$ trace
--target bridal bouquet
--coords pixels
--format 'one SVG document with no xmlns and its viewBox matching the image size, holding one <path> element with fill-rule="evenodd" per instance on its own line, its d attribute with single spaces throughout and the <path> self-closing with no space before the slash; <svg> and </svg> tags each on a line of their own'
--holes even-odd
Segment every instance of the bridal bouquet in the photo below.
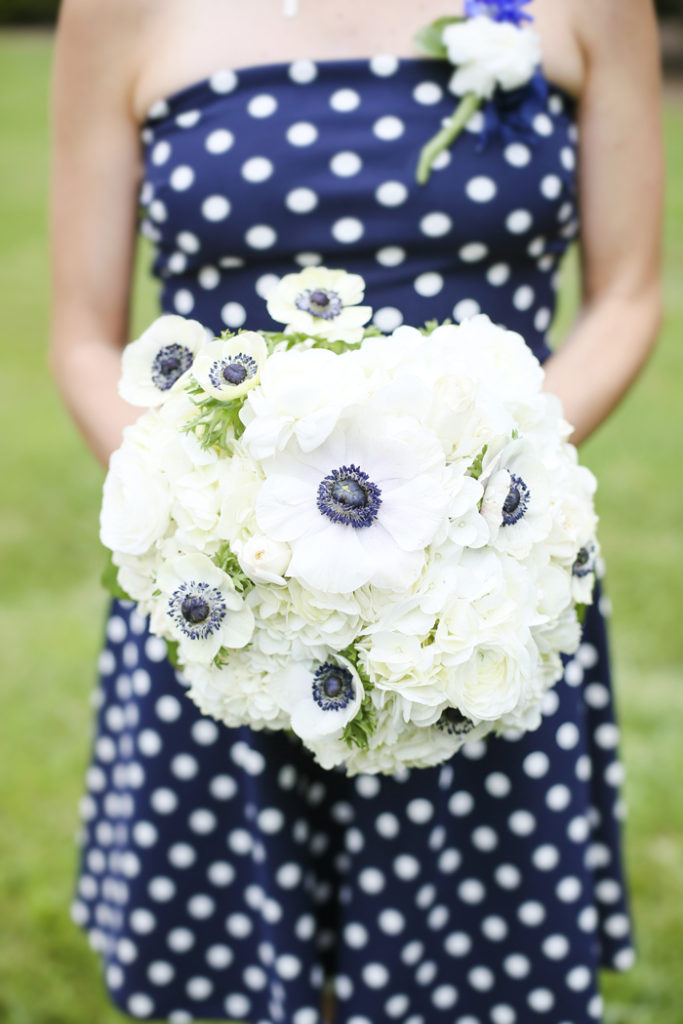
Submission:
<svg viewBox="0 0 683 1024">
<path fill-rule="evenodd" d="M 544 694 L 562 675 L 562 657 L 578 647 L 580 606 L 591 601 L 596 553 L 593 475 L 579 464 L 558 399 L 542 392 L 543 370 L 522 339 L 480 315 L 457 325 L 400 326 L 390 337 L 364 326 L 371 317 L 361 277 L 316 266 L 282 279 L 268 297 L 268 310 L 284 332 L 227 332 L 215 340 L 195 321 L 164 315 L 124 351 L 121 395 L 146 409 L 110 460 L 101 516 L 101 540 L 111 550 L 117 591 L 136 601 L 184 674 L 189 695 L 203 712 L 227 724 L 294 731 L 323 767 L 343 766 L 349 774 L 434 765 L 449 757 L 468 740 L 506 731 L 538 728 Z"/>
</svg>

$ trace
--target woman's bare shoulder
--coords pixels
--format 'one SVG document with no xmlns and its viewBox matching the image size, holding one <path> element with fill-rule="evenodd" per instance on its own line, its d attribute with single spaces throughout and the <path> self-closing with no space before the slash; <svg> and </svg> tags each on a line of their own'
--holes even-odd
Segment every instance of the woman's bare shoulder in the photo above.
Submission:
<svg viewBox="0 0 683 1024">
<path fill-rule="evenodd" d="M 593 0 L 566 0 L 577 36 L 580 40 L 588 56 L 598 54 L 611 54 L 614 60 L 623 59 L 625 54 L 619 52 L 620 45 L 635 49 L 652 43 L 652 31 L 656 24 L 654 5 L 653 0 L 602 0 L 598 3 Z"/>
</svg>

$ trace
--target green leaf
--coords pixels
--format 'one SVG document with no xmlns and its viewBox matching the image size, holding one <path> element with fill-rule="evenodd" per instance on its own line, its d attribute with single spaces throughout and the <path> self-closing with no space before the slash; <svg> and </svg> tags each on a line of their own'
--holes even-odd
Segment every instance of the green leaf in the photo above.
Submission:
<svg viewBox="0 0 683 1024">
<path fill-rule="evenodd" d="M 370 698 L 366 694 L 356 716 L 346 726 L 343 732 L 343 738 L 348 747 L 356 746 L 364 750 L 369 749 L 369 741 L 377 727 L 377 715 L 376 710 Z"/>
<path fill-rule="evenodd" d="M 462 16 L 445 16 L 437 19 L 419 30 L 413 37 L 413 42 L 417 50 L 427 56 L 442 59 L 447 59 L 448 51 L 442 40 L 443 29 L 448 25 L 465 20 Z"/>
<path fill-rule="evenodd" d="M 101 582 L 104 588 L 111 593 L 114 597 L 124 600 L 132 600 L 129 594 L 125 592 L 118 582 L 118 568 L 113 561 L 112 552 L 107 548 L 107 560 L 101 575 Z"/>
<path fill-rule="evenodd" d="M 583 603 L 577 603 L 575 606 L 578 620 L 579 624 L 583 625 L 587 609 L 587 605 Z"/>
<path fill-rule="evenodd" d="M 225 543 L 219 550 L 214 560 L 216 565 L 230 576 L 234 586 L 237 591 L 242 594 L 246 594 L 253 589 L 254 583 L 244 572 L 235 553 L 231 549 L 229 543 Z"/>
<path fill-rule="evenodd" d="M 475 479 L 479 479 L 482 473 L 483 467 L 483 460 L 489 446 L 486 443 L 473 461 L 466 472 Z"/>
<path fill-rule="evenodd" d="M 166 640 L 167 654 L 167 659 L 174 668 L 180 670 L 182 667 L 180 663 L 178 651 L 179 651 L 179 645 L 177 641 Z"/>
</svg>

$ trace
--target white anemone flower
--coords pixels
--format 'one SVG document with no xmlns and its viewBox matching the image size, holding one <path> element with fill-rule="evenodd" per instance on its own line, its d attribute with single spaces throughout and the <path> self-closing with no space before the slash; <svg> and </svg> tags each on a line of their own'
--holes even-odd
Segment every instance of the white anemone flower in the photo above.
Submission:
<svg viewBox="0 0 683 1024">
<path fill-rule="evenodd" d="M 571 587 L 573 600 L 581 604 L 591 604 L 593 600 L 593 593 L 595 586 L 597 565 L 599 556 L 599 549 L 597 539 L 593 537 L 585 542 L 580 548 L 572 565 L 571 574 Z"/>
<path fill-rule="evenodd" d="M 192 366 L 196 353 L 205 344 L 207 335 L 203 326 L 197 321 L 170 314 L 157 318 L 138 339 L 127 345 L 122 354 L 122 374 L 118 387 L 120 396 L 133 406 L 152 407 L 162 404 L 169 395 L 171 389 Z"/>
<path fill-rule="evenodd" d="M 310 266 L 299 273 L 285 275 L 268 294 L 267 309 L 273 319 L 286 325 L 285 332 L 298 332 L 332 340 L 342 340 L 350 344 L 358 343 L 363 335 L 363 327 L 372 315 L 372 307 L 359 305 L 364 296 L 365 282 L 361 276 L 341 270 Z"/>
<path fill-rule="evenodd" d="M 357 714 L 364 696 L 363 684 L 353 664 L 341 655 L 335 654 L 320 664 L 299 662 L 284 670 L 278 678 L 284 705 L 291 713 L 291 728 L 303 741 L 314 740 L 334 734 L 339 735 L 345 727 Z"/>
<path fill-rule="evenodd" d="M 265 339 L 257 332 L 246 331 L 226 340 L 215 340 L 208 343 L 197 353 L 192 370 L 192 375 L 205 392 L 211 396 L 225 402 L 241 397 L 258 384 L 262 367 L 267 357 L 267 348 Z"/>
<path fill-rule="evenodd" d="M 550 484 L 546 470 L 530 442 L 520 439 L 511 442 L 491 463 L 481 480 L 485 487 L 480 514 L 489 522 L 491 546 L 499 551 L 510 554 L 519 559 L 526 558 L 534 545 L 545 540 L 552 529 L 552 515 L 550 507 Z"/>
<path fill-rule="evenodd" d="M 250 641 L 254 628 L 254 615 L 235 589 L 231 579 L 206 556 L 198 554 L 180 556 L 165 563 L 158 575 L 158 585 L 162 593 L 160 603 L 164 608 L 163 624 L 167 633 L 179 642 L 181 654 L 185 662 L 209 664 L 222 647 L 242 648 Z"/>
<path fill-rule="evenodd" d="M 448 50 L 448 58 L 457 68 L 449 84 L 450 91 L 460 96 L 470 93 L 489 100 L 498 86 L 507 91 L 519 88 L 530 80 L 541 59 L 541 52 L 539 38 L 536 32 L 527 28 L 521 28 L 509 22 L 498 22 L 484 15 L 446 25 L 441 37 Z"/>
<path fill-rule="evenodd" d="M 446 520 L 448 500 L 443 452 L 435 436 L 412 419 L 357 414 L 342 419 L 326 442 L 311 452 L 297 451 L 293 446 L 262 464 L 266 477 L 256 500 L 256 521 L 264 534 L 291 545 L 292 557 L 286 574 L 308 587 L 330 593 L 348 593 L 368 583 L 381 589 L 403 589 L 413 584 L 425 561 L 425 549 L 442 528 Z"/>
</svg>

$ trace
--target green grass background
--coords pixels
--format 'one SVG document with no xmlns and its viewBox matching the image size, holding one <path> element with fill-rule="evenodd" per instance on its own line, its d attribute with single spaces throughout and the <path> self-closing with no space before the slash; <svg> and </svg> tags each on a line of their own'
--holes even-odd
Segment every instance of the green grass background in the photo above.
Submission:
<svg viewBox="0 0 683 1024">
<path fill-rule="evenodd" d="M 98 581 L 103 560 L 96 533 L 101 476 L 62 408 L 45 365 L 48 325 L 46 252 L 47 104 L 51 41 L 49 34 L 0 34 L 0 319 L 2 395 L 0 406 L 0 565 L 0 647 L 2 667 L 0 806 L 0 1023 L 5 1024 L 119 1024 L 126 1019 L 109 1007 L 101 986 L 96 960 L 67 916 L 76 859 L 73 838 L 91 725 L 89 702 L 106 603 Z M 683 946 L 683 584 L 683 478 L 681 474 L 683 332 L 683 93 L 669 93 L 664 112 L 669 171 L 667 214 L 666 324 L 659 347 L 631 395 L 582 453 L 599 477 L 603 548 L 609 567 L 608 588 L 614 606 L 613 641 L 627 775 L 627 861 L 631 878 L 640 956 L 636 968 L 624 975 L 603 977 L 607 1024 L 683 1024 L 681 953 Z M 154 296 L 141 259 L 135 321 L 140 328 L 154 316 Z M 566 329 L 576 289 L 575 273 L 569 266 L 557 334 Z"/>
</svg>

